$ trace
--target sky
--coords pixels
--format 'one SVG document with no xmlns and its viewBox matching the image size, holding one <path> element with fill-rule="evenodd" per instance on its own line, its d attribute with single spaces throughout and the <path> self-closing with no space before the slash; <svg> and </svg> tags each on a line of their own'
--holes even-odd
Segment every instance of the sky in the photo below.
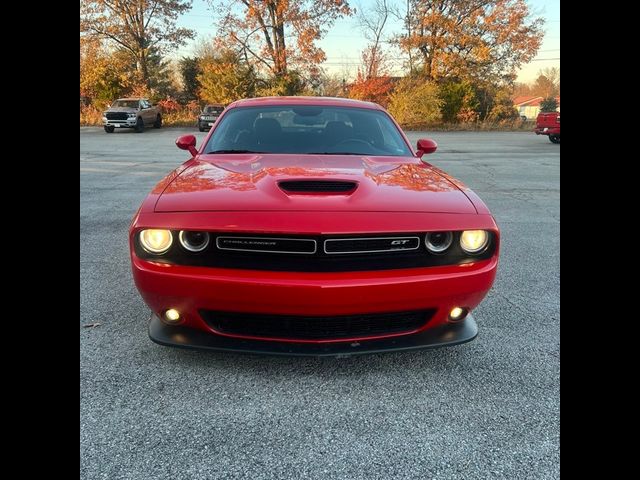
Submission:
<svg viewBox="0 0 640 480">
<path fill-rule="evenodd" d="M 367 43 L 360 32 L 356 17 L 338 19 L 319 43 L 328 58 L 322 66 L 328 74 L 339 74 L 348 79 L 354 79 L 359 62 L 361 52 Z M 560 0 L 527 0 L 531 11 L 534 15 L 545 18 L 545 37 L 537 55 L 531 63 L 522 66 L 516 81 L 528 83 L 534 81 L 540 68 L 560 67 Z M 196 39 L 174 52 L 173 57 L 191 56 L 195 47 L 200 41 L 215 37 L 214 17 L 209 3 L 205 0 L 193 0 L 193 8 L 179 19 L 179 25 L 196 30 Z M 400 74 L 402 59 L 396 51 L 393 63 L 392 74 Z M 349 4 L 359 10 L 366 9 L 370 1 L 364 0 L 351 0 Z M 401 25 L 397 20 L 390 24 L 389 32 L 396 30 L 393 25 Z"/>
</svg>

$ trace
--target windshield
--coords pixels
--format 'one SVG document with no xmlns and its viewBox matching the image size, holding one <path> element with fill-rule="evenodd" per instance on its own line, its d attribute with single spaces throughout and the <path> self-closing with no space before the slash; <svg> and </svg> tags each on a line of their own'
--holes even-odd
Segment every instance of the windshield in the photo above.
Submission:
<svg viewBox="0 0 640 480">
<path fill-rule="evenodd" d="M 372 109 L 345 107 L 305 106 L 281 105 L 283 106 L 233 108 L 224 115 L 205 147 L 205 153 L 250 153 L 333 154 L 387 156 L 412 156 L 409 149 L 398 129 L 385 112 Z"/>
<path fill-rule="evenodd" d="M 138 100 L 115 100 L 111 106 L 112 107 L 117 107 L 130 108 L 137 109 L 139 104 Z"/>
<path fill-rule="evenodd" d="M 224 109 L 224 107 L 218 106 L 206 106 L 203 111 L 203 113 L 221 113 Z"/>
</svg>

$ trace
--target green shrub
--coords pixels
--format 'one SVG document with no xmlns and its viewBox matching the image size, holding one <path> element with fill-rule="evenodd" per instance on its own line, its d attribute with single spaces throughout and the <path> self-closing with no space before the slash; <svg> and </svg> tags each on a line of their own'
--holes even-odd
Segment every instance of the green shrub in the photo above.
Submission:
<svg viewBox="0 0 640 480">
<path fill-rule="evenodd" d="M 447 82 L 439 86 L 438 95 L 442 102 L 441 108 L 442 118 L 445 122 L 449 122 L 453 123 L 460 122 L 466 123 L 475 121 L 478 117 L 477 112 L 480 106 L 474 87 L 467 82 Z"/>
<path fill-rule="evenodd" d="M 441 109 L 442 101 L 438 95 L 438 87 L 434 84 L 419 78 L 406 77 L 399 81 L 394 91 L 390 97 L 388 110 L 401 125 L 406 128 L 418 128 L 441 121 Z"/>
</svg>

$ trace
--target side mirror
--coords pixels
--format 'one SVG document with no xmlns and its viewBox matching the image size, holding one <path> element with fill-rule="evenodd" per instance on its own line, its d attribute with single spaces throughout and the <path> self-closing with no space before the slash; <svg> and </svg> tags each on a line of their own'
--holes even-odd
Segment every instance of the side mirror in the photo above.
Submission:
<svg viewBox="0 0 640 480">
<path fill-rule="evenodd" d="M 419 139 L 417 143 L 417 150 L 416 154 L 420 159 L 425 154 L 429 154 L 434 153 L 437 149 L 437 144 L 434 140 L 428 139 Z"/>
<path fill-rule="evenodd" d="M 196 137 L 193 135 L 184 135 L 177 138 L 176 142 L 176 146 L 180 149 L 184 150 L 188 150 L 193 156 L 197 155 L 198 151 L 195 147 L 196 143 Z"/>
</svg>

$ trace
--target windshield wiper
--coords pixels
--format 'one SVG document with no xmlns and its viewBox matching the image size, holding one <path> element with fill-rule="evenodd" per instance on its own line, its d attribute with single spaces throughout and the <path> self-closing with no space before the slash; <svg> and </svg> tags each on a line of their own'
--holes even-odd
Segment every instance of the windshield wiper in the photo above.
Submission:
<svg viewBox="0 0 640 480">
<path fill-rule="evenodd" d="M 309 152 L 306 154 L 313 155 L 352 155 L 363 156 L 367 156 L 372 155 L 368 153 L 348 152 L 344 151 L 346 152 Z"/>
<path fill-rule="evenodd" d="M 239 149 L 220 149 L 222 150 L 217 150 L 206 152 L 206 154 L 223 154 L 221 153 L 228 154 L 236 154 L 251 153 L 257 153 L 255 154 L 264 153 L 266 152 L 253 151 L 251 150 Z"/>
</svg>

